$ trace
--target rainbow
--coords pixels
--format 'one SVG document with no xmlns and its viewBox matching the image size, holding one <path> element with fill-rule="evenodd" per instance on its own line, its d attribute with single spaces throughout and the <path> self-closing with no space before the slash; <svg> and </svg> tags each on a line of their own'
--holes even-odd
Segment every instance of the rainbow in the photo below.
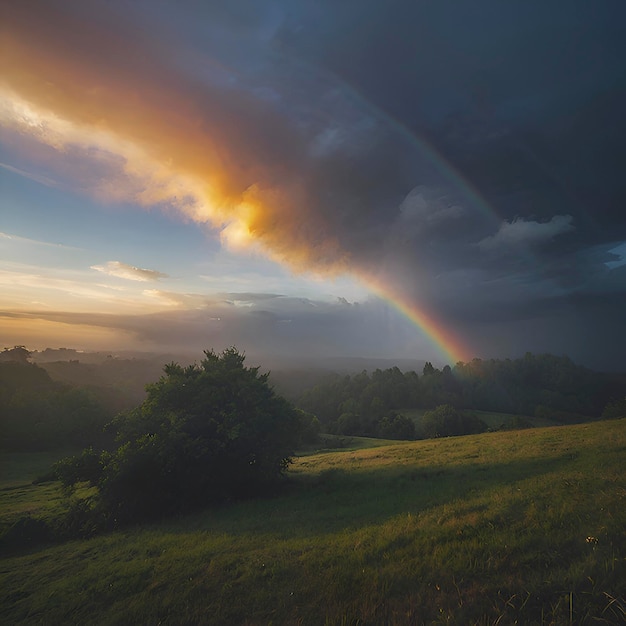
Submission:
<svg viewBox="0 0 626 626">
<path fill-rule="evenodd" d="M 485 198 L 480 191 L 429 142 L 411 129 L 407 125 L 391 115 L 372 102 L 354 85 L 330 70 L 310 63 L 303 63 L 309 71 L 314 72 L 331 86 L 341 85 L 347 98 L 376 119 L 382 120 L 388 129 L 390 129 L 421 154 L 452 187 L 460 191 L 473 207 L 481 212 L 483 216 L 495 224 L 499 224 L 501 219 L 495 209 Z"/>
<path fill-rule="evenodd" d="M 439 153 L 436 148 L 405 125 L 368 100 L 357 88 L 332 72 L 316 67 L 318 74 L 333 84 L 340 84 L 344 87 L 346 95 L 356 104 L 361 106 L 376 118 L 383 120 L 387 126 L 421 154 L 454 188 L 459 190 L 475 209 L 478 209 L 483 216 L 494 224 L 500 224 L 500 218 L 495 210 L 471 182 Z M 375 295 L 388 303 L 422 331 L 453 365 L 459 361 L 469 362 L 475 355 L 474 351 L 452 331 L 430 314 L 425 309 L 383 282 L 375 276 L 359 271 L 357 276 Z"/>
<path fill-rule="evenodd" d="M 450 330 L 419 306 L 394 290 L 375 277 L 359 272 L 358 277 L 368 288 L 374 294 L 389 304 L 423 332 L 437 349 L 444 354 L 447 360 L 453 365 L 460 361 L 467 362 L 473 358 L 474 354 L 470 347 L 466 344 Z"/>
</svg>

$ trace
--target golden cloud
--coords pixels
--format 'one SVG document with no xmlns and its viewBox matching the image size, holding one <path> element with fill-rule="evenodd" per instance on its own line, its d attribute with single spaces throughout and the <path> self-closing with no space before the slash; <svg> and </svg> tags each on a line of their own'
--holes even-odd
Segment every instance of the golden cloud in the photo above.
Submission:
<svg viewBox="0 0 626 626">
<path fill-rule="evenodd" d="M 178 47 L 162 35 L 151 35 L 133 27 L 101 5 L 95 13 L 93 3 L 51 3 L 40 0 L 17 0 L 5 3 L 2 18 L 0 76 L 0 124 L 20 140 L 37 146 L 33 159 L 44 160 L 49 168 L 68 161 L 83 169 L 85 161 L 98 173 L 73 182 L 79 187 L 89 180 L 89 191 L 99 198 L 114 202 L 129 201 L 146 207 L 159 206 L 172 209 L 185 218 L 221 229 L 223 244 L 236 249 L 248 249 L 252 246 L 296 270 L 337 271 L 344 269 L 346 258 L 326 221 L 309 207 L 306 192 L 294 172 L 294 163 L 308 158 L 303 140 L 269 105 L 240 90 L 214 86 L 185 75 L 176 63 Z M 275 146 L 290 147 L 286 155 Z"/>
</svg>

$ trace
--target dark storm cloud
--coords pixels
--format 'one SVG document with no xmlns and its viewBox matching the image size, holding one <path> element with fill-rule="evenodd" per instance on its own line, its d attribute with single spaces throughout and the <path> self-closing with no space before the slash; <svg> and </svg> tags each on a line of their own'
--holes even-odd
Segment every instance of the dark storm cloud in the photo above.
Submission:
<svg viewBox="0 0 626 626">
<path fill-rule="evenodd" d="M 410 268 L 415 269 L 414 290 L 443 317 L 496 354 L 521 350 L 534 333 L 533 348 L 575 353 L 577 358 L 618 363 L 617 355 L 626 348 L 624 296 L 626 277 L 623 267 L 610 270 L 610 248 L 626 239 L 626 85 L 626 6 L 620 2 L 573 2 L 564 7 L 539 2 L 399 3 L 341 3 L 341 9 L 326 3 L 327 19 L 321 10 L 310 24 L 304 17 L 282 35 L 285 43 L 356 89 L 370 105 L 431 144 L 456 173 L 441 179 L 419 152 L 408 156 L 400 151 L 396 189 L 407 195 L 397 205 L 378 203 L 375 219 L 386 226 L 378 235 L 387 239 L 383 259 L 390 275 L 398 277 L 411 290 Z M 453 184 L 457 173 L 472 184 L 485 202 L 468 197 L 463 185 Z M 377 245 L 370 245 L 365 263 L 379 259 Z"/>
<path fill-rule="evenodd" d="M 618 334 L 617 319 L 626 319 L 624 269 L 610 269 L 610 250 L 626 239 L 626 86 L 626 5 L 621 1 L 555 3 L 485 0 L 470 3 L 355 0 L 315 2 L 234 0 L 227 2 L 139 3 L 131 10 L 136 23 L 168 24 L 189 49 L 175 59 L 163 58 L 168 89 L 191 97 L 193 115 L 221 122 L 211 126 L 220 143 L 211 159 L 229 172 L 225 186 L 233 195 L 259 182 L 267 209 L 254 232 L 284 262 L 312 268 L 339 265 L 361 274 L 375 274 L 430 308 L 432 314 L 482 342 L 486 353 L 507 355 L 529 345 L 599 359 L 612 330 L 614 347 L 626 350 L 626 333 Z M 334 338 L 332 316 L 325 320 L 280 298 L 281 311 L 292 310 L 289 317 L 268 306 L 255 324 L 281 323 L 307 335 L 307 326 Z M 145 68 L 136 43 L 122 51 L 132 51 L 131 67 Z M 148 78 L 157 83 L 164 70 L 155 63 Z M 167 110 L 180 104 L 173 94 Z M 202 143 L 195 157 L 203 163 Z M 127 3 L 110 3 L 116 11 Z"/>
<path fill-rule="evenodd" d="M 431 193 L 425 204 L 440 202 L 432 195 L 451 196 L 449 211 L 468 214 L 483 232 L 472 231 L 473 243 L 510 242 L 522 243 L 524 227 L 532 244 L 531 230 L 550 240 L 552 255 L 557 256 L 572 240 L 558 235 L 572 230 L 579 249 L 626 237 L 626 217 L 620 209 L 626 201 L 626 186 L 621 174 L 626 168 L 623 74 L 626 70 L 626 38 L 622 33 L 626 10 L 622 2 L 571 2 L 566 9 L 537 2 L 505 3 L 483 0 L 466 5 L 448 1 L 427 4 L 404 1 L 374 2 L 271 3 L 266 12 L 250 11 L 248 3 L 233 3 L 227 19 L 235 31 L 256 32 L 266 77 L 290 111 L 297 111 L 312 135 L 308 139 L 317 158 L 305 174 L 319 211 L 338 213 L 341 242 L 365 263 L 380 254 L 384 240 L 403 218 L 416 188 Z M 431 249 L 450 236 L 455 220 L 448 220 L 448 229 L 435 230 L 427 208 L 404 237 L 420 239 L 428 232 Z M 447 159 L 455 173 L 433 166 L 432 158 L 389 121 L 389 117 L 429 143 Z M 459 174 L 475 185 L 497 217 L 487 215 L 454 179 Z M 456 268 L 453 253 L 441 267 Z M 428 254 L 415 251 L 416 260 L 428 262 Z M 245 68 L 247 57 L 239 51 L 240 64 Z"/>
</svg>

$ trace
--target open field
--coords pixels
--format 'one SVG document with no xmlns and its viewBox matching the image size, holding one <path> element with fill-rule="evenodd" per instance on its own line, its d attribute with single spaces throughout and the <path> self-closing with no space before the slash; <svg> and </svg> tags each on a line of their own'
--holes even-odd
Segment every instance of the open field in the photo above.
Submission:
<svg viewBox="0 0 626 626">
<path fill-rule="evenodd" d="M 271 624 L 511 624 L 623 623 L 626 613 L 626 420 L 393 444 L 372 448 L 331 451 L 299 457 L 292 467 L 284 493 L 271 499 L 242 502 L 189 516 L 63 544 L 39 547 L 3 558 L 0 567 L 0 622 L 8 624 Z M 31 503 L 33 515 L 53 515 L 43 504 L 49 499 L 58 508 L 62 495 L 56 483 L 33 485 L 16 480 L 16 463 L 27 476 L 27 456 L 4 459 L 12 483 L 0 491 L 1 515 L 14 517 Z M 15 489 L 20 491 L 19 505 L 7 506 Z"/>
</svg>

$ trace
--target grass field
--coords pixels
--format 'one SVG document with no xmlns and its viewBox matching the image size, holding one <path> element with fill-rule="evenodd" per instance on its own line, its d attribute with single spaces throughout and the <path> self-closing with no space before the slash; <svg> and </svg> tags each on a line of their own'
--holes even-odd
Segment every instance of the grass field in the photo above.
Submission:
<svg viewBox="0 0 626 626">
<path fill-rule="evenodd" d="M 37 547 L 3 558 L 0 564 L 0 622 L 9 624 L 618 624 L 626 621 L 626 420 L 507 432 L 314 453 L 299 458 L 292 467 L 284 492 L 275 498 L 233 504 L 191 516 L 61 544 Z M 63 497 L 56 483 L 33 485 L 18 480 L 17 473 L 32 478 L 27 457 L 13 456 L 3 461 L 10 481 L 1 485 L 0 504 L 5 524 L 30 506 L 32 515 L 54 515 Z M 15 491 L 20 492 L 19 507 L 11 500 Z"/>
</svg>

